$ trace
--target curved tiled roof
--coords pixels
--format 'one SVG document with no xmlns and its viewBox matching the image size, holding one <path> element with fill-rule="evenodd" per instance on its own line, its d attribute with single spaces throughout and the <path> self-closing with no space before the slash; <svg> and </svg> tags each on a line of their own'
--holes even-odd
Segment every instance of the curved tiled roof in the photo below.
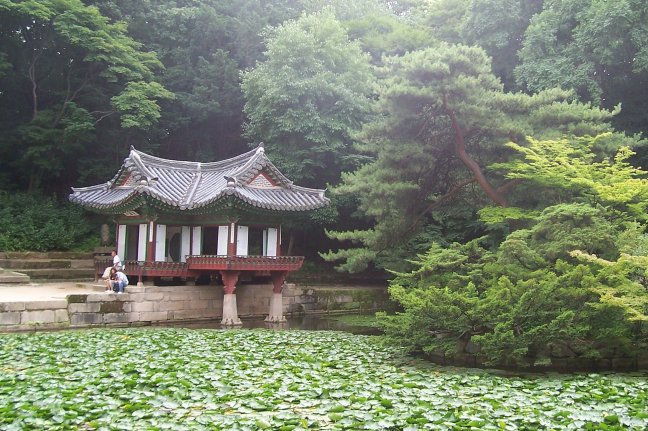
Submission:
<svg viewBox="0 0 648 431">
<path fill-rule="evenodd" d="M 273 165 L 266 155 L 262 146 L 255 149 L 235 157 L 217 162 L 206 163 L 170 160 L 152 156 L 132 148 L 129 155 L 116 175 L 107 183 L 81 188 L 72 188 L 71 201 L 86 207 L 104 212 L 117 211 L 129 206 L 135 206 L 143 200 L 154 200 L 181 211 L 191 211 L 215 205 L 221 199 L 231 197 L 238 199 L 254 207 L 277 211 L 304 211 L 327 206 L 330 200 L 324 196 L 324 190 L 307 188 L 294 185 Z M 261 180 L 253 181 L 260 175 L 265 176 Z"/>
</svg>

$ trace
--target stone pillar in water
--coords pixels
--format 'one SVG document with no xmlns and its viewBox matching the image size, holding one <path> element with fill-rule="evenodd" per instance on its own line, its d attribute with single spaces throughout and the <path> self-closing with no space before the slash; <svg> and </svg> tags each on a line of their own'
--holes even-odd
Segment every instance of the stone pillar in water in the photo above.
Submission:
<svg viewBox="0 0 648 431">
<path fill-rule="evenodd" d="M 273 285 L 273 294 L 270 301 L 270 307 L 269 314 L 265 320 L 267 322 L 272 322 L 276 323 L 287 322 L 283 314 L 283 302 L 282 291 L 284 282 L 288 273 L 285 271 L 279 271 L 277 272 L 272 272 L 271 274 Z"/>
<path fill-rule="evenodd" d="M 239 271 L 221 271 L 222 278 L 224 286 L 223 309 L 221 324 L 227 326 L 233 326 L 242 324 L 238 316 L 236 298 L 235 290 L 239 275 Z"/>
</svg>

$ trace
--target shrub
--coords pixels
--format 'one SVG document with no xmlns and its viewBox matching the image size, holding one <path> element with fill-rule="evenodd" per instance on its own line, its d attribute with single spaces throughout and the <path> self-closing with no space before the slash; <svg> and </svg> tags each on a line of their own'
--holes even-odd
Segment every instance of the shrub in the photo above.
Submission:
<svg viewBox="0 0 648 431">
<path fill-rule="evenodd" d="M 621 355 L 632 355 L 645 350 L 646 332 L 638 322 L 648 320 L 648 294 L 645 287 L 645 266 L 648 260 L 641 256 L 620 255 L 620 250 L 631 248 L 638 250 L 639 229 L 624 230 L 607 219 L 605 211 L 582 204 L 563 204 L 547 208 L 537 219 L 533 227 L 512 232 L 496 251 L 489 251 L 481 247 L 482 238 L 466 243 L 444 247 L 434 244 L 427 253 L 412 261 L 416 269 L 409 273 L 397 273 L 390 286 L 390 294 L 404 309 L 403 313 L 393 316 L 381 316 L 383 327 L 388 335 L 413 351 L 436 352 L 442 351 L 451 356 L 457 353 L 458 340 L 471 339 L 480 346 L 480 353 L 489 365 L 514 365 L 521 366 L 545 364 L 557 355 L 600 358 L 606 350 Z M 610 261 L 597 257 L 598 254 L 615 260 Z"/>
<path fill-rule="evenodd" d="M 0 192 L 0 250 L 7 251 L 44 251 L 59 250 L 63 251 L 78 248 L 84 243 L 87 248 L 88 242 L 93 243 L 91 236 L 93 231 L 97 231 L 97 238 L 94 242 L 98 243 L 98 230 L 85 217 L 82 209 L 67 203 L 60 204 L 53 198 L 27 194 L 10 194 L 6 192 Z"/>
</svg>

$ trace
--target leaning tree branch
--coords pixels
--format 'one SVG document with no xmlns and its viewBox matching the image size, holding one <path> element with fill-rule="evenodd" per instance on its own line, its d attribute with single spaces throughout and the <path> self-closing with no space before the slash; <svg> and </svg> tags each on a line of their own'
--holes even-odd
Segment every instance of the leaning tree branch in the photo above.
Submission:
<svg viewBox="0 0 648 431">
<path fill-rule="evenodd" d="M 514 179 L 507 182 L 499 186 L 496 190 L 499 193 L 503 193 L 516 186 L 521 183 L 524 180 L 519 178 L 518 179 Z"/>
<path fill-rule="evenodd" d="M 441 205 L 446 201 L 455 195 L 464 187 L 476 181 L 473 177 L 473 179 L 466 180 L 456 185 L 447 193 L 440 197 L 435 201 L 429 205 L 422 211 L 419 213 L 414 221 L 410 226 L 407 231 L 408 232 L 414 231 L 418 226 L 423 217 L 427 214 L 435 209 Z"/>
<path fill-rule="evenodd" d="M 444 93 L 443 100 L 444 108 L 451 121 L 455 137 L 454 142 L 455 151 L 458 157 L 462 162 L 471 172 L 477 183 L 480 187 L 493 202 L 503 207 L 507 207 L 507 203 L 503 196 L 494 189 L 485 176 L 480 167 L 467 153 L 465 145 L 464 134 L 460 126 L 454 111 L 447 106 L 447 97 Z"/>
<path fill-rule="evenodd" d="M 110 110 L 112 111 L 94 111 L 90 112 L 91 115 L 100 114 L 96 121 L 95 120 L 94 125 L 96 125 L 105 118 L 116 113 L 118 111 L 114 110 Z"/>
</svg>

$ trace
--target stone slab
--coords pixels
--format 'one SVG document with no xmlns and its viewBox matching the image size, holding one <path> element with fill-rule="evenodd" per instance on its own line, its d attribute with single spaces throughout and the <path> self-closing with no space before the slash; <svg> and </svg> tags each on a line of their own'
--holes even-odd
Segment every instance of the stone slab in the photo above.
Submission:
<svg viewBox="0 0 648 431">
<path fill-rule="evenodd" d="M 101 303 L 97 302 L 91 303 L 72 303 L 68 305 L 68 313 L 94 313 L 99 312 L 101 307 Z"/>
<path fill-rule="evenodd" d="M 183 310 L 187 309 L 187 301 L 165 301 L 157 303 L 156 311 L 176 311 Z"/>
<path fill-rule="evenodd" d="M 115 301 L 117 295 L 113 293 L 100 293 L 96 294 L 89 294 L 87 297 L 87 302 L 106 302 Z"/>
<path fill-rule="evenodd" d="M 132 302 L 127 305 L 129 305 L 128 310 L 127 310 L 125 306 L 125 311 L 136 312 L 150 312 L 154 311 L 154 303 L 150 301 L 146 301 L 144 302 Z"/>
<path fill-rule="evenodd" d="M 0 284 L 15 284 L 30 283 L 30 277 L 27 275 L 22 273 L 11 271 L 6 270 L 0 267 Z"/>
<path fill-rule="evenodd" d="M 56 315 L 54 310 L 35 310 L 33 311 L 25 311 L 21 312 L 21 324 L 41 324 L 56 323 Z"/>
<path fill-rule="evenodd" d="M 17 325 L 21 323 L 21 312 L 19 311 L 10 311 L 8 312 L 0 312 L 0 325 Z"/>
<path fill-rule="evenodd" d="M 199 292 L 169 292 L 165 297 L 166 300 L 173 301 L 187 301 L 195 299 L 199 294 Z"/>
<path fill-rule="evenodd" d="M 202 300 L 192 300 L 184 302 L 186 303 L 186 308 L 192 310 L 196 310 L 205 309 L 209 307 L 209 305 L 208 301 Z"/>
<path fill-rule="evenodd" d="M 9 311 L 20 311 L 25 310 L 25 302 L 3 302 L 5 303 L 0 303 L 0 312 Z"/>
<path fill-rule="evenodd" d="M 82 326 L 80 327 L 99 324 L 103 324 L 102 315 L 98 313 L 80 313 L 76 314 L 72 314 L 70 317 L 70 324 L 74 326 Z"/>
<path fill-rule="evenodd" d="M 47 301 L 30 301 L 25 303 L 25 310 L 46 310 L 63 309 L 67 309 L 68 304 L 67 300 L 51 300 Z"/>
<path fill-rule="evenodd" d="M 222 298 L 223 294 L 223 292 L 222 288 L 217 288 L 219 289 L 214 288 L 213 290 L 201 290 L 198 295 L 199 299 L 218 299 Z"/>
<path fill-rule="evenodd" d="M 65 309 L 57 309 L 59 310 L 55 310 L 55 322 L 58 323 L 69 323 L 69 314 L 67 310 Z"/>
<path fill-rule="evenodd" d="M 176 311 L 173 311 L 171 317 L 174 320 L 189 320 L 200 319 L 206 317 L 202 310 L 180 310 Z"/>
<path fill-rule="evenodd" d="M 143 312 L 139 313 L 140 319 L 140 321 L 163 321 L 168 320 L 169 314 L 167 311 L 155 311 L 153 312 Z"/>
<path fill-rule="evenodd" d="M 105 302 L 100 304 L 100 308 L 99 312 L 102 313 L 106 314 L 123 313 L 124 311 L 124 304 L 121 302 L 114 301 L 116 302 Z"/>
<path fill-rule="evenodd" d="M 139 320 L 139 313 L 110 313 L 108 314 L 104 314 L 103 318 L 103 322 L 107 324 L 114 323 L 126 323 Z"/>
</svg>

